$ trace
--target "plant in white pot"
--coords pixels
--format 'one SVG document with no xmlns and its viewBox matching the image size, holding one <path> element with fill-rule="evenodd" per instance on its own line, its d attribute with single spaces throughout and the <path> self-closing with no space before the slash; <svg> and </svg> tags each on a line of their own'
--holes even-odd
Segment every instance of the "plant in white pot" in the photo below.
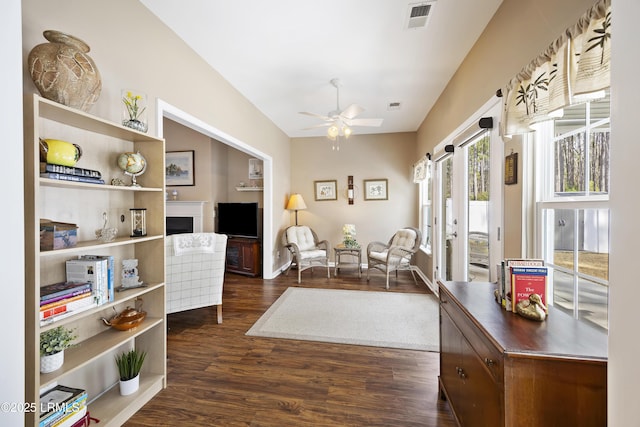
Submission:
<svg viewBox="0 0 640 427">
<path fill-rule="evenodd" d="M 64 362 L 64 350 L 72 345 L 72 341 L 77 338 L 73 331 L 63 326 L 58 327 L 45 331 L 40 334 L 40 373 L 46 373 L 53 372 L 61 367 Z"/>
<path fill-rule="evenodd" d="M 116 363 L 118 368 L 120 379 L 120 394 L 124 396 L 134 393 L 139 387 L 139 374 L 143 363 L 146 356 L 146 352 L 137 349 L 133 349 L 129 351 L 116 356 Z"/>
</svg>

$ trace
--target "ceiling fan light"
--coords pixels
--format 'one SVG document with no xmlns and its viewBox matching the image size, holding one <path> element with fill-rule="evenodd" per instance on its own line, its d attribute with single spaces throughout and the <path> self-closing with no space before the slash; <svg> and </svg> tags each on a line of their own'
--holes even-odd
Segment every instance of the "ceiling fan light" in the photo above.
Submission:
<svg viewBox="0 0 640 427">
<path fill-rule="evenodd" d="M 343 129 L 343 133 L 345 137 L 346 138 L 350 138 L 348 137 L 352 134 L 352 130 L 348 126 L 344 126 Z"/>
<path fill-rule="evenodd" d="M 339 128 L 334 124 L 328 128 L 327 133 L 328 138 L 334 140 L 339 134 Z"/>
</svg>

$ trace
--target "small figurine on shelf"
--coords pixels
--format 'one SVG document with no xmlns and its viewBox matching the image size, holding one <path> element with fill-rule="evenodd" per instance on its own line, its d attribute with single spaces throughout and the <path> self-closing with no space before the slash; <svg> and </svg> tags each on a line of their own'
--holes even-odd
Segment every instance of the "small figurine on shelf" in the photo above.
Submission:
<svg viewBox="0 0 640 427">
<path fill-rule="evenodd" d="M 143 282 L 139 280 L 138 271 L 138 259 L 126 259 L 122 261 L 122 281 L 121 285 L 122 289 L 128 289 L 135 288 L 143 286 Z"/>
<path fill-rule="evenodd" d="M 543 303 L 541 298 L 539 294 L 532 293 L 529 298 L 521 301 L 516 304 L 516 312 L 523 317 L 531 320 L 542 321 L 546 320 L 547 312 L 547 308 Z"/>
<path fill-rule="evenodd" d="M 114 240 L 117 234 L 117 228 L 112 227 L 108 227 L 108 222 L 107 213 L 103 211 L 103 227 L 95 230 L 96 238 L 100 241 L 104 243 L 110 242 Z"/>
</svg>

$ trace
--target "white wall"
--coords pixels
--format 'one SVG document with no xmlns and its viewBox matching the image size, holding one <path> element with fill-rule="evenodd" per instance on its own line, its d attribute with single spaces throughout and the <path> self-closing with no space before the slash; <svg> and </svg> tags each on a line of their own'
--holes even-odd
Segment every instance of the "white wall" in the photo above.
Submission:
<svg viewBox="0 0 640 427">
<path fill-rule="evenodd" d="M 9 0 L 3 2 L 0 18 L 0 40 L 12 42 L 3 44 L 3 65 L 0 69 L 0 80 L 3 84 L 3 92 L 0 98 L 0 114 L 2 125 L 4 168 L 3 202 L 4 208 L 2 212 L 3 234 L 3 248 L 0 259 L 0 294 L 4 296 L 0 319 L 2 327 L 2 339 L 5 347 L 0 356 L 1 365 L 0 374 L 0 400 L 3 404 L 24 402 L 24 315 L 24 245 L 24 228 L 23 143 L 22 110 L 23 98 L 22 91 L 21 0 Z M 24 424 L 24 412 L 6 412 L 4 405 L 0 413 L 0 426 L 17 426 Z"/>
<path fill-rule="evenodd" d="M 640 380 L 640 341 L 638 337 L 638 304 L 640 300 L 640 285 L 638 281 L 637 267 L 640 241 L 640 227 L 637 222 L 640 209 L 640 187 L 637 183 L 638 160 L 640 156 L 638 118 L 640 90 L 637 79 L 637 67 L 640 62 L 640 50 L 637 45 L 638 35 L 637 19 L 640 14 L 640 3 L 636 0 L 612 0 L 612 63 L 611 107 L 612 111 L 611 178 L 611 245 L 609 270 L 611 287 L 609 297 L 608 425 L 612 427 L 640 426 L 640 406 L 637 399 Z"/>
<path fill-rule="evenodd" d="M 345 223 L 356 224 L 356 239 L 364 248 L 371 241 L 387 242 L 398 229 L 405 226 L 417 226 L 418 185 L 412 182 L 412 166 L 414 159 L 415 133 L 390 133 L 373 135 L 353 135 L 346 141 L 340 142 L 340 151 L 333 151 L 331 141 L 324 137 L 296 138 L 292 140 L 291 151 L 291 193 L 301 193 L 308 208 L 298 212 L 298 223 L 312 227 L 321 239 L 327 239 L 332 246 L 342 241 L 342 228 Z M 388 200 L 364 201 L 364 179 L 388 179 Z M 337 180 L 337 200 L 316 201 L 314 195 L 314 180 Z M 346 195 L 348 175 L 353 176 L 356 193 L 354 204 L 349 205 Z M 294 212 L 291 221 L 295 222 Z"/>
</svg>

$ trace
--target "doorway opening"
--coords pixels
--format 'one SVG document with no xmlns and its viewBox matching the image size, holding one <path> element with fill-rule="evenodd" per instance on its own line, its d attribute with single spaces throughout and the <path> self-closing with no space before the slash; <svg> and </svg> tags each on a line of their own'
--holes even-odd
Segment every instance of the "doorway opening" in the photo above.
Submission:
<svg viewBox="0 0 640 427">
<path fill-rule="evenodd" d="M 270 156 L 230 135 L 200 120 L 162 100 L 158 98 L 157 105 L 157 115 L 156 120 L 158 137 L 163 137 L 164 133 L 163 126 L 163 119 L 167 118 L 175 122 L 237 150 L 246 153 L 255 158 L 262 160 L 263 164 L 263 193 L 262 240 L 262 272 L 265 279 L 274 279 L 272 247 L 273 249 L 272 205 L 273 183 L 272 168 L 273 160 Z"/>
</svg>

